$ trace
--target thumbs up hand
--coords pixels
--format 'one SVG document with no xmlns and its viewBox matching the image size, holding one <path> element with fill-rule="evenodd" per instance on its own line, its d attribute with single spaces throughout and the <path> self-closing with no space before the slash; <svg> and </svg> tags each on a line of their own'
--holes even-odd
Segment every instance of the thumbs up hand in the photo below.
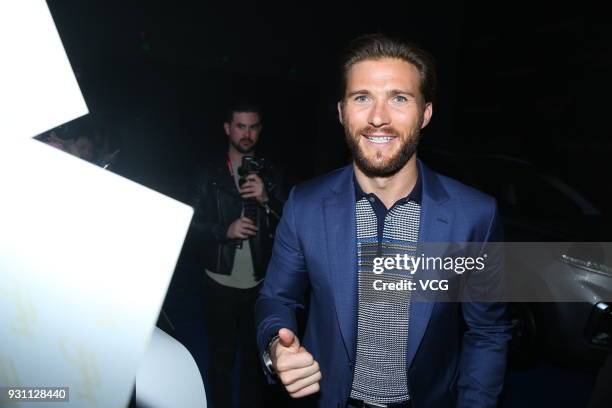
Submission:
<svg viewBox="0 0 612 408">
<path fill-rule="evenodd" d="M 305 348 L 301 346 L 298 338 L 291 330 L 283 328 L 279 330 L 278 334 L 279 338 L 270 346 L 270 354 L 273 365 L 282 383 L 289 394 L 293 398 L 300 398 L 318 392 L 320 388 L 319 383 L 321 376 L 319 365 Z"/>
</svg>

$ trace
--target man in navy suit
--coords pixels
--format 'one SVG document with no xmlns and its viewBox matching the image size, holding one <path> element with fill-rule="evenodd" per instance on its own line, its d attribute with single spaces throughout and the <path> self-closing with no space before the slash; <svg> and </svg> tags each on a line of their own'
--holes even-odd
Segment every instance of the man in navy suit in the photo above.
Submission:
<svg viewBox="0 0 612 408">
<path fill-rule="evenodd" d="M 337 108 L 353 158 L 353 164 L 295 187 L 284 210 L 264 285 L 256 306 L 259 347 L 271 380 L 279 380 L 293 399 L 308 396 L 320 407 L 494 407 L 502 390 L 510 328 L 505 304 L 492 302 L 436 302 L 415 300 L 410 290 L 380 290 L 401 278 L 402 271 L 393 270 L 383 274 L 372 273 L 373 258 L 415 254 L 417 244 L 429 242 L 492 242 L 502 240 L 495 199 L 432 171 L 417 159 L 416 151 L 421 131 L 432 118 L 435 75 L 433 64 L 426 53 L 413 45 L 379 35 L 369 35 L 354 40 L 345 57 L 343 67 L 344 92 Z M 298 333 L 295 311 L 307 307 L 307 321 L 304 333 Z"/>
</svg>

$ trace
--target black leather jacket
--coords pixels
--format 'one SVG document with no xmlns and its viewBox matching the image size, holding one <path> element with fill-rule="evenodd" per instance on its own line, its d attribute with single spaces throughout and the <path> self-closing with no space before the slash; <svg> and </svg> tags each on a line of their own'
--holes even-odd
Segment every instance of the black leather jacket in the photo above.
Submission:
<svg viewBox="0 0 612 408">
<path fill-rule="evenodd" d="M 190 245 L 198 263 L 208 270 L 216 273 L 229 275 L 232 271 L 237 241 L 228 239 L 226 235 L 229 225 L 241 216 L 243 201 L 237 189 L 226 160 L 217 159 L 212 161 L 199 171 L 196 196 L 192 202 L 195 212 L 190 229 Z M 271 255 L 274 235 L 282 210 L 286 195 L 281 182 L 281 172 L 271 165 L 267 165 L 263 172 L 259 175 L 263 180 L 269 199 L 265 206 L 257 205 L 257 234 L 248 240 L 253 260 L 255 280 L 263 279 Z"/>
</svg>

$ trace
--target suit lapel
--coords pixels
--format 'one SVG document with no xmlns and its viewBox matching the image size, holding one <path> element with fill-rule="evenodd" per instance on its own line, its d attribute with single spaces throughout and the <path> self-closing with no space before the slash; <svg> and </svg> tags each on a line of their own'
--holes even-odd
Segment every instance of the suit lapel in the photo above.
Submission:
<svg viewBox="0 0 612 408">
<path fill-rule="evenodd" d="M 349 360 L 353 360 L 354 356 L 357 321 L 357 303 L 358 299 L 357 286 L 356 233 L 355 206 L 355 195 L 352 177 L 352 168 L 347 168 L 336 187 L 333 195 L 324 199 L 323 206 L 325 221 L 327 248 L 329 259 L 332 290 L 335 296 L 335 303 L 337 319 L 343 338 Z"/>
<path fill-rule="evenodd" d="M 442 187 L 436 174 L 432 172 L 419 161 L 419 175 L 422 179 L 423 195 L 422 194 L 421 217 L 419 231 L 419 243 L 446 243 L 451 239 L 452 213 L 443 204 L 449 198 L 446 192 Z M 408 336 L 407 357 L 407 368 L 411 364 L 422 340 L 430 319 L 435 302 L 431 301 L 414 301 L 411 305 Z M 433 256 L 442 256 L 444 252 L 444 245 L 438 245 L 426 247 L 419 244 L 418 255 L 422 254 L 426 257 Z M 417 273 L 416 277 L 422 276 Z"/>
</svg>

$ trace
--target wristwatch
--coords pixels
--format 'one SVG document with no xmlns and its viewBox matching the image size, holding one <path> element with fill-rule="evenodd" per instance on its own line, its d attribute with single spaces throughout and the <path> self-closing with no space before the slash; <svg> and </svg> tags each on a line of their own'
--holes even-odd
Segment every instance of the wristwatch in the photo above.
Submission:
<svg viewBox="0 0 612 408">
<path fill-rule="evenodd" d="M 272 345 L 279 337 L 278 335 L 274 335 L 267 344 L 265 349 L 262 354 L 262 359 L 269 374 L 275 376 L 276 374 L 271 358 L 270 352 L 270 348 Z"/>
</svg>

